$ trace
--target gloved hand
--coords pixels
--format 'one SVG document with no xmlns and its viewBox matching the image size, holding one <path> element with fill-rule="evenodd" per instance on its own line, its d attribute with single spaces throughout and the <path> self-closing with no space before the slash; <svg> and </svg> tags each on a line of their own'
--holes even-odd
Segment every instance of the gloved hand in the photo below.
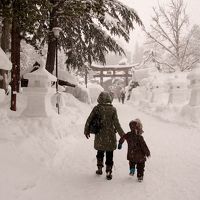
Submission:
<svg viewBox="0 0 200 200">
<path fill-rule="evenodd" d="M 91 138 L 90 137 L 90 133 L 84 133 L 87 139 Z"/>
<path fill-rule="evenodd" d="M 118 147 L 119 150 L 122 149 L 122 144 L 120 143 L 119 142 Z"/>
</svg>

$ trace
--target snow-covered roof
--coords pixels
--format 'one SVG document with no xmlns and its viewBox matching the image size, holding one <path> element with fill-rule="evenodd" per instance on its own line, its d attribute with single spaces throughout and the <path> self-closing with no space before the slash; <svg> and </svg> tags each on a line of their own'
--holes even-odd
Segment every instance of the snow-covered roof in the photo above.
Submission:
<svg viewBox="0 0 200 200">
<path fill-rule="evenodd" d="M 50 73 L 44 68 L 46 67 L 40 67 L 40 68 L 33 72 L 25 74 L 24 77 L 26 79 L 33 79 L 33 78 L 37 80 L 38 79 L 45 79 L 45 78 L 50 80 L 53 81 L 57 81 L 57 78 Z"/>
<path fill-rule="evenodd" d="M 0 46 L 0 69 L 9 70 L 13 69 L 12 68 L 12 64 L 11 61 L 10 61 L 5 53 L 1 48 Z"/>
<path fill-rule="evenodd" d="M 67 71 L 63 70 L 59 70 L 58 73 L 58 79 L 61 80 L 69 82 L 69 83 L 77 85 L 78 83 L 78 82 L 75 76 L 74 76 Z"/>
<path fill-rule="evenodd" d="M 117 68 L 129 68 L 137 66 L 139 64 L 132 64 L 122 65 L 118 64 L 114 65 L 104 65 L 92 64 L 92 67 L 101 68 L 114 68 L 112 69 Z"/>
<path fill-rule="evenodd" d="M 122 58 L 118 63 L 120 66 L 123 65 L 128 65 L 128 59 L 126 58 Z"/>
</svg>

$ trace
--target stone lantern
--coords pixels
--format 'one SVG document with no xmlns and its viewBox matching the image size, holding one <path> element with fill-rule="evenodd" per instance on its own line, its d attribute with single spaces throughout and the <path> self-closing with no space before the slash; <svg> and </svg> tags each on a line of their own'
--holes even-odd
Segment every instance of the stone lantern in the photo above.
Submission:
<svg viewBox="0 0 200 200">
<path fill-rule="evenodd" d="M 37 70 L 31 73 L 24 74 L 24 78 L 29 80 L 28 81 L 28 87 L 23 88 L 23 92 L 27 97 L 27 105 L 25 109 L 22 113 L 22 116 L 35 117 L 47 117 L 51 116 L 56 113 L 53 109 L 51 102 L 51 97 L 53 90 L 51 87 L 51 82 L 53 81 L 57 81 L 57 78 L 51 74 L 46 70 L 44 66 L 42 66 Z"/>
<path fill-rule="evenodd" d="M 191 92 L 189 102 L 186 106 L 183 107 L 181 114 L 184 116 L 189 117 L 192 121 L 197 122 L 199 121 L 200 115 L 200 63 L 197 63 L 192 70 L 188 75 L 187 77 L 190 81 L 190 83 L 189 87 L 191 90 Z"/>
</svg>

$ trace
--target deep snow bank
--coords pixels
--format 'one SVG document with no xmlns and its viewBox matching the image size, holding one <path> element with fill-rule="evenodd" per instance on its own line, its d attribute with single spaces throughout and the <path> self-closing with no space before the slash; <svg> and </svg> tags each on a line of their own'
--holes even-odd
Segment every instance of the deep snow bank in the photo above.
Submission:
<svg viewBox="0 0 200 200">
<path fill-rule="evenodd" d="M 0 169 L 1 173 L 0 184 L 0 199 L 15 199 L 19 195 L 19 191 L 27 190 L 29 188 L 33 187 L 44 172 L 50 170 L 53 166 L 62 164 L 60 153 L 61 152 L 60 148 L 63 147 L 63 139 L 75 133 L 74 127 L 78 126 L 84 121 L 86 116 L 91 109 L 89 105 L 80 102 L 70 94 L 63 94 L 62 98 L 65 103 L 61 106 L 61 115 L 56 115 L 50 118 L 25 118 L 20 116 L 20 114 L 26 105 L 26 98 L 19 94 L 17 98 L 17 105 L 18 111 L 16 112 L 9 111 L 9 97 L 5 97 L 5 101 L 1 103 L 0 116 L 0 162 L 1 160 Z"/>
</svg>

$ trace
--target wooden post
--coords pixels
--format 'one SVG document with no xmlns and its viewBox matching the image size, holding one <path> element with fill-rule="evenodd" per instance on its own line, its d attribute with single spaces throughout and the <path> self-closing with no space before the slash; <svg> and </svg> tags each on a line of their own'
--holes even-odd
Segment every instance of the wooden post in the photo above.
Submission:
<svg viewBox="0 0 200 200">
<path fill-rule="evenodd" d="M 16 111 L 16 101 L 17 87 L 16 88 L 17 84 L 17 80 L 16 73 L 17 75 L 16 70 L 16 65 L 13 64 L 11 72 L 11 105 L 10 109 L 13 111 Z"/>
<path fill-rule="evenodd" d="M 125 86 L 129 85 L 128 84 L 128 70 L 126 70 L 125 73 Z"/>
<path fill-rule="evenodd" d="M 115 78 L 115 77 L 116 72 L 114 68 L 113 70 L 113 78 Z"/>
<path fill-rule="evenodd" d="M 85 85 L 87 89 L 88 79 L 88 75 L 87 66 L 85 69 Z"/>
<path fill-rule="evenodd" d="M 104 70 L 100 69 L 100 85 L 103 86 L 103 71 Z"/>
</svg>

